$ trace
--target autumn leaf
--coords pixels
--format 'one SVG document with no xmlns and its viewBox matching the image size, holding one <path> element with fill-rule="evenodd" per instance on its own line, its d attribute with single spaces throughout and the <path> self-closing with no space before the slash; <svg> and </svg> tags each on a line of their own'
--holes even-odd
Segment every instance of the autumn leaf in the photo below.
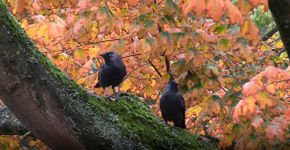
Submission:
<svg viewBox="0 0 290 150">
<path fill-rule="evenodd" d="M 249 0 L 250 3 L 253 7 L 254 8 L 261 4 L 264 5 L 264 8 L 266 12 L 268 9 L 268 1 L 266 0 Z"/>
<path fill-rule="evenodd" d="M 243 21 L 243 18 L 241 13 L 239 9 L 234 5 L 232 3 L 230 0 L 225 0 L 225 7 L 226 13 L 229 18 L 230 24 L 234 24 L 238 23 L 238 24 L 242 25 Z"/>
<path fill-rule="evenodd" d="M 251 124 L 256 130 L 257 128 L 261 127 L 261 126 L 264 122 L 264 121 L 260 116 L 256 116 L 253 120 Z"/>
<path fill-rule="evenodd" d="M 285 133 L 278 124 L 269 124 L 266 128 L 266 137 L 271 141 L 275 138 L 277 138 L 281 140 L 282 140 L 286 137 L 284 137 L 284 133 Z"/>
<path fill-rule="evenodd" d="M 88 55 L 91 59 L 95 57 L 99 54 L 100 50 L 98 47 L 93 47 L 95 48 L 89 48 L 88 52 L 89 54 Z"/>
<path fill-rule="evenodd" d="M 130 80 L 128 79 L 126 79 L 122 84 L 120 88 L 121 91 L 128 91 L 131 87 L 132 84 Z"/>
<path fill-rule="evenodd" d="M 169 75 L 165 68 L 164 56 L 168 56 L 171 66 L 170 71 L 175 79 L 179 84 L 179 91 L 184 96 L 186 104 L 186 124 L 190 131 L 196 134 L 205 134 L 199 124 L 206 121 L 210 136 L 220 138 L 219 147 L 226 149 L 235 142 L 235 148 L 248 149 L 259 149 L 258 144 L 256 148 L 252 144 L 266 142 L 271 144 L 271 140 L 278 140 L 287 133 L 287 123 L 290 119 L 290 111 L 288 105 L 290 81 L 290 67 L 285 71 L 285 64 L 288 64 L 286 51 L 276 57 L 275 49 L 284 49 L 279 33 L 274 35 L 267 41 L 260 43 L 260 31 L 254 23 L 258 18 L 251 11 L 256 7 L 268 10 L 267 0 L 176 0 L 157 1 L 149 0 L 144 1 L 136 0 L 108 1 L 109 2 L 84 0 L 74 1 L 51 1 L 35 0 L 28 5 L 27 0 L 7 0 L 9 4 L 25 31 L 44 55 L 51 59 L 53 63 L 83 87 L 100 95 L 104 94 L 102 89 L 94 89 L 93 85 L 98 82 L 97 75 L 98 68 L 103 62 L 98 59 L 99 54 L 108 51 L 117 51 L 124 56 L 130 56 L 123 59 L 126 65 L 129 76 L 120 86 L 121 91 L 129 91 L 144 97 L 146 102 L 155 103 L 149 107 L 160 117 L 160 110 L 158 104 L 160 95 L 159 91 L 163 91 L 169 79 Z M 159 77 L 153 67 L 148 66 L 148 58 L 152 61 L 163 77 Z M 213 95 L 221 98 L 221 101 L 209 101 Z M 275 132 L 272 125 L 280 127 L 281 131 Z M 267 138 L 264 138 L 268 126 Z"/>
<path fill-rule="evenodd" d="M 285 112 L 286 119 L 289 123 L 290 119 L 290 107 L 288 106 L 287 110 Z"/>
<path fill-rule="evenodd" d="M 93 63 L 92 59 L 88 60 L 80 69 L 79 72 L 79 76 L 83 77 L 87 75 L 85 74 L 87 74 L 91 71 L 91 67 Z"/>
<path fill-rule="evenodd" d="M 268 107 L 273 107 L 274 105 L 274 101 L 264 92 L 260 92 L 262 93 L 257 93 L 259 94 L 255 95 L 255 99 L 256 98 L 258 103 L 259 103 L 261 108 L 264 109 L 267 107 L 270 108 Z"/>
<path fill-rule="evenodd" d="M 250 28 L 250 23 L 252 23 L 248 20 L 244 21 L 244 22 L 241 28 L 243 28 L 241 30 L 241 34 L 242 36 L 246 36 L 249 32 Z"/>
<path fill-rule="evenodd" d="M 198 16 L 200 16 L 205 13 L 206 7 L 206 1 L 204 0 L 189 0 L 185 2 L 182 6 L 182 11 L 185 16 L 192 11 Z"/>
<path fill-rule="evenodd" d="M 219 21 L 222 16 L 223 16 L 225 8 L 224 3 L 224 1 L 222 0 L 207 0 L 206 5 L 207 13 L 208 17 L 214 18 L 212 19 L 215 21 Z"/>
<path fill-rule="evenodd" d="M 254 82 L 247 82 L 247 83 L 243 85 L 243 89 L 242 93 L 244 96 L 255 95 L 260 91 L 263 89 L 259 86 L 259 85 Z"/>
<path fill-rule="evenodd" d="M 139 1 L 140 0 L 127 0 L 129 6 L 133 7 L 137 6 L 137 5 Z"/>
<path fill-rule="evenodd" d="M 257 108 L 256 105 L 256 99 L 254 97 L 250 96 L 248 97 L 247 97 L 243 100 L 239 101 L 239 102 L 236 106 L 234 110 L 234 114 L 233 116 L 235 120 L 239 121 L 242 117 L 251 118 L 253 117 L 255 113 Z"/>
<path fill-rule="evenodd" d="M 249 35 L 248 39 L 252 42 L 253 45 L 255 45 L 259 44 L 260 40 L 260 37 L 259 30 L 253 22 L 250 22 L 249 29 L 248 31 Z"/>
<path fill-rule="evenodd" d="M 88 7 L 89 1 L 87 0 L 79 0 L 77 4 L 77 6 L 80 10 L 84 10 Z"/>
<path fill-rule="evenodd" d="M 14 7 L 13 12 L 14 14 L 18 13 L 22 13 L 24 11 L 26 3 L 26 0 L 15 0 L 15 9 Z"/>
</svg>

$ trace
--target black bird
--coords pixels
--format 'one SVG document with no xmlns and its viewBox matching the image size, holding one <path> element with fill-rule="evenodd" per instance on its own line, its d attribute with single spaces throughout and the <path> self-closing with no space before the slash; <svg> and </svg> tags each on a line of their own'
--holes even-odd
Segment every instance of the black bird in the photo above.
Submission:
<svg viewBox="0 0 290 150">
<path fill-rule="evenodd" d="M 121 57 L 116 53 L 111 51 L 100 55 L 104 58 L 105 62 L 101 67 L 98 76 L 98 82 L 95 86 L 95 88 L 97 88 L 101 87 L 104 89 L 107 87 L 111 86 L 113 90 L 116 97 L 117 97 L 117 93 L 115 91 L 114 87 L 116 87 L 121 84 L 121 83 L 126 75 L 127 74 L 125 65 L 121 59 Z"/>
<path fill-rule="evenodd" d="M 184 99 L 180 93 L 178 91 L 178 85 L 174 80 L 170 80 L 160 100 L 160 108 L 163 120 L 167 123 L 168 121 L 172 121 L 173 122 L 175 127 L 186 128 L 185 121 L 185 104 Z"/>
</svg>

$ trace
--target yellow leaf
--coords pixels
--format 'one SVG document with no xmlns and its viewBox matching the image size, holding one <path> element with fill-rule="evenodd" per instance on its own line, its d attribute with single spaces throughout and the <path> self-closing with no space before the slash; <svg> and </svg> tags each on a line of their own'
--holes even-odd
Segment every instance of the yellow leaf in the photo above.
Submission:
<svg viewBox="0 0 290 150">
<path fill-rule="evenodd" d="M 89 56 L 92 60 L 92 58 L 97 56 L 100 50 L 99 47 L 95 47 L 93 48 L 89 48 Z"/>
<path fill-rule="evenodd" d="M 276 47 L 279 48 L 283 48 L 283 44 L 282 40 L 280 40 L 276 43 Z"/>
<path fill-rule="evenodd" d="M 127 91 L 129 88 L 130 90 L 130 88 L 132 84 L 130 80 L 128 79 L 124 81 L 120 89 L 122 91 Z"/>
<path fill-rule="evenodd" d="M 86 79 L 84 78 L 79 78 L 81 79 L 77 80 L 77 84 L 81 85 L 85 83 L 86 81 Z"/>
<path fill-rule="evenodd" d="M 34 24 L 32 25 L 27 29 L 26 30 L 26 31 L 29 36 L 29 37 L 34 38 L 36 38 L 38 31 L 38 30 L 40 27 L 40 25 L 38 24 Z"/>
<path fill-rule="evenodd" d="M 250 26 L 250 22 L 248 20 L 244 21 L 244 22 L 241 29 L 241 35 L 244 36 L 248 33 Z"/>
<path fill-rule="evenodd" d="M 156 80 L 151 80 L 151 86 L 154 87 L 156 83 Z"/>
<path fill-rule="evenodd" d="M 255 94 L 255 98 L 256 98 L 258 103 L 259 103 L 261 108 L 263 109 L 267 107 L 271 107 L 274 106 L 274 103 L 272 99 L 264 92 L 262 92 L 258 93 L 256 96 Z"/>
<path fill-rule="evenodd" d="M 71 39 L 68 43 L 71 49 L 76 49 L 78 45 L 78 43 L 72 40 Z"/>
<path fill-rule="evenodd" d="M 197 115 L 201 112 L 201 108 L 202 109 L 200 105 L 196 105 L 192 107 L 187 110 L 186 113 L 191 115 L 195 114 L 193 115 Z"/>
<path fill-rule="evenodd" d="M 133 7 L 137 5 L 139 1 L 140 0 L 128 0 L 128 5 Z"/>
<path fill-rule="evenodd" d="M 262 51 L 270 51 L 271 49 L 272 48 L 268 45 L 262 45 L 261 48 Z"/>
<path fill-rule="evenodd" d="M 37 32 L 37 36 L 38 38 L 45 37 L 46 40 L 48 37 L 48 25 L 46 24 L 42 25 L 41 25 L 37 31 L 34 32 Z"/>
</svg>

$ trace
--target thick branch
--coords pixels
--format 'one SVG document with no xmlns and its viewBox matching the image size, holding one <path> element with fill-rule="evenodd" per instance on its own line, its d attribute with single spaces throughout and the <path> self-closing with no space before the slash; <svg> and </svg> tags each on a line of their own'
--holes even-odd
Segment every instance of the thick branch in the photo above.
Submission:
<svg viewBox="0 0 290 150">
<path fill-rule="evenodd" d="M 269 7 L 272 13 L 274 19 L 280 32 L 281 37 L 287 52 L 289 60 L 290 58 L 290 8 L 290 0 L 268 0 L 269 4 Z"/>
<path fill-rule="evenodd" d="M 192 135 L 188 132 L 182 129 L 173 130 L 167 126 L 158 118 L 154 115 L 148 106 L 138 97 L 132 95 L 121 97 L 119 101 L 115 102 L 108 101 L 107 99 L 90 94 L 81 88 L 54 66 L 51 63 L 44 55 L 39 52 L 35 46 L 29 39 L 13 17 L 8 11 L 2 0 L 0 0 L 0 97 L 18 119 L 37 137 L 54 150 L 64 150 L 107 149 L 165 149 L 211 149 L 215 148 L 210 144 L 198 140 L 197 136 Z"/>
</svg>

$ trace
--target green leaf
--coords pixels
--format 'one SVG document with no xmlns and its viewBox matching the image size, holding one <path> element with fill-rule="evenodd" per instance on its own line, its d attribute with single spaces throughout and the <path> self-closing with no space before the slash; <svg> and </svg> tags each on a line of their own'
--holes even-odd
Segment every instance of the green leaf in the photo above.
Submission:
<svg viewBox="0 0 290 150">
<path fill-rule="evenodd" d="M 225 25 L 221 25 L 217 24 L 215 25 L 214 26 L 214 31 L 218 34 L 225 33 L 227 30 L 227 26 Z"/>
</svg>

